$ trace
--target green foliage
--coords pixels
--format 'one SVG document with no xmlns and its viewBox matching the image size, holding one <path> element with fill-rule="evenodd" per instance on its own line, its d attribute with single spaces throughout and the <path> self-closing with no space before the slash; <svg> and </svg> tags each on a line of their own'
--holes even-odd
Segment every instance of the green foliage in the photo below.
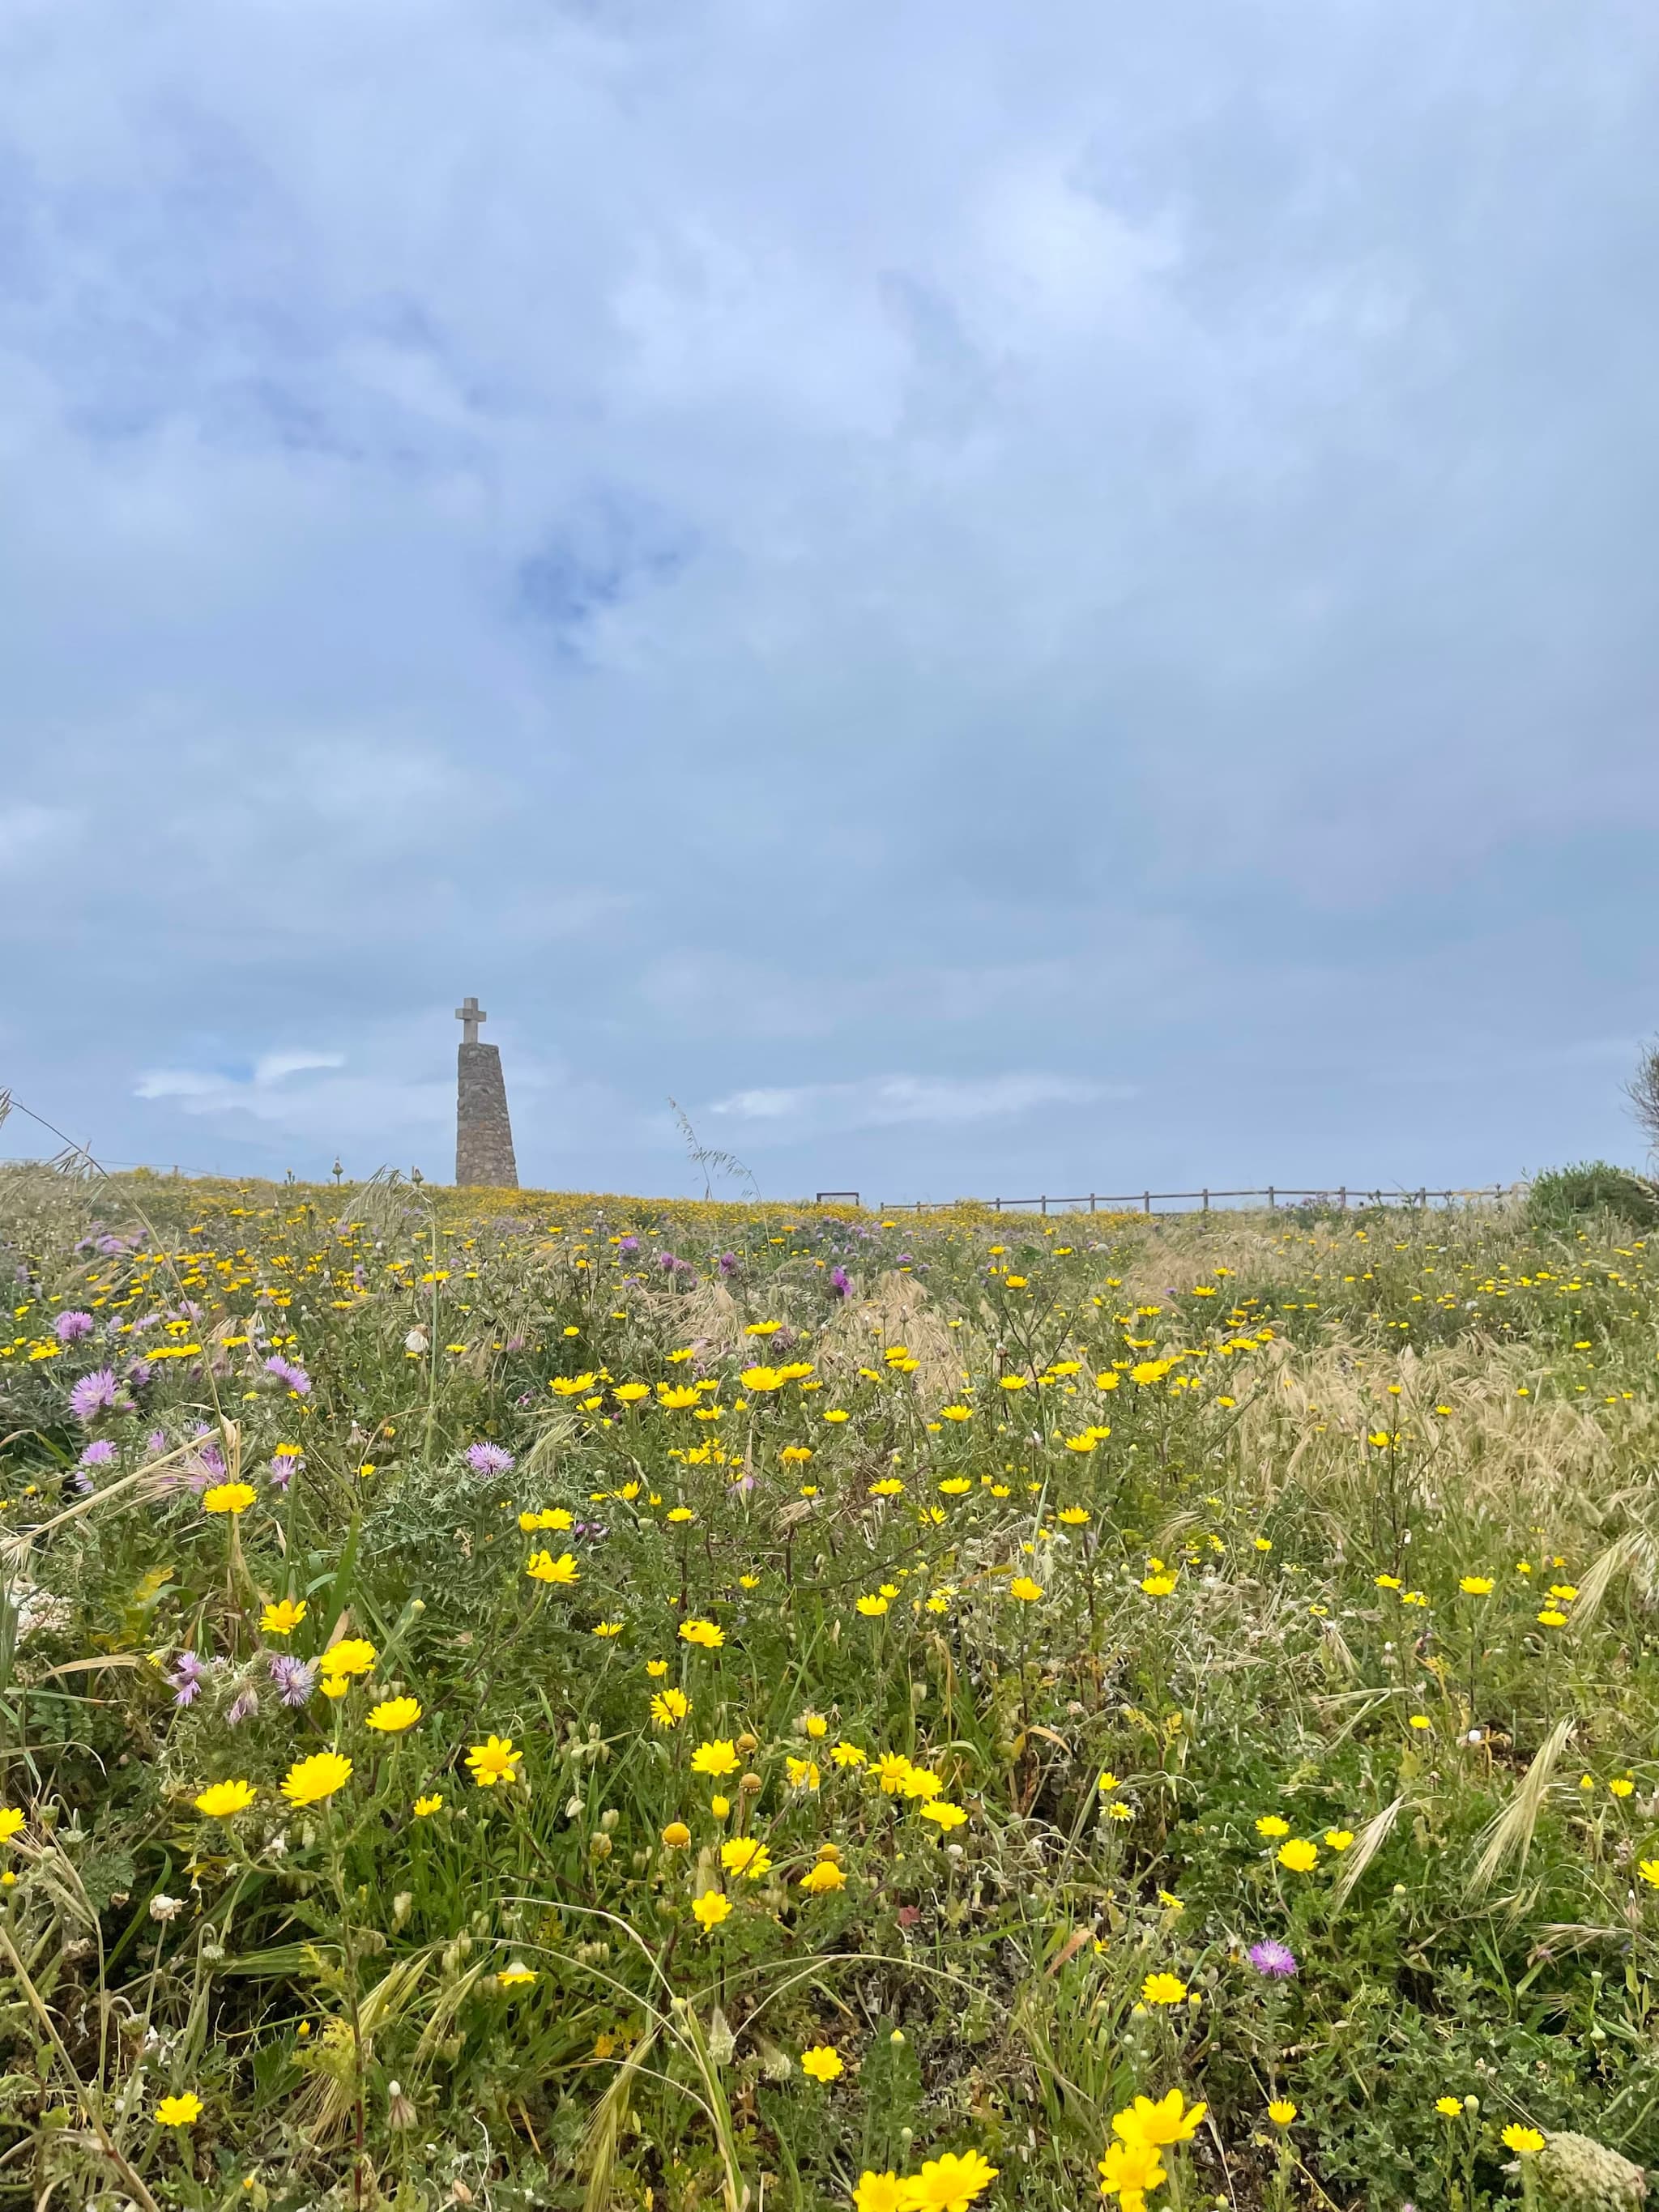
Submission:
<svg viewBox="0 0 1659 2212">
<path fill-rule="evenodd" d="M 1512 2122 L 1641 2164 L 1659 2154 L 1659 1838 L 1655 1319 L 1646 1245 L 1627 1213 L 1575 1214 L 1569 1232 L 1517 1210 L 1318 1218 L 905 1220 L 563 1199 L 468 1218 L 450 1194 L 64 1184 L 0 1178 L 0 1260 L 18 1279 L 13 1341 L 0 1347 L 0 1802 L 28 1817 L 6 1841 L 0 2124 L 34 2194 L 104 2207 L 499 2206 L 845 2207 L 860 2179 L 975 2151 L 999 2169 L 992 2202 L 1073 2212 L 1131 2100 L 1176 2089 L 1210 2112 L 1151 2201 L 1479 2208 L 1520 2187 L 1501 2130 Z M 272 1661 L 317 1665 L 340 1638 L 372 1650 L 331 1700 L 309 1675 L 287 1704 Z M 331 1747 L 353 1771 L 327 1798 L 292 1803 L 283 1779 Z M 468 1754 L 510 1738 L 507 1778 L 481 1787 Z M 74 1384 L 108 1367 L 116 1403 L 72 1412 Z M 246 1809 L 204 1815 L 205 1784 L 246 1781 Z M 156 2124 L 159 2100 L 189 2091 L 204 2110 L 179 2130 Z M 1295 1956 L 1283 1978 L 1251 1962 L 1263 1940 Z M 420 1717 L 388 1733 L 370 1715 L 406 1698 Z M 826 2044 L 843 2068 L 823 2084 L 799 2061 Z"/>
<path fill-rule="evenodd" d="M 1577 1226 L 1583 1217 L 1603 1213 L 1615 1215 L 1638 1229 L 1647 1230 L 1659 1223 L 1659 1188 L 1641 1175 L 1598 1161 L 1578 1164 L 1543 1173 L 1532 1182 L 1528 1197 L 1528 1218 L 1540 1227 L 1556 1230 Z"/>
<path fill-rule="evenodd" d="M 1551 2134 L 1534 2169 L 1540 2200 L 1552 2212 L 1631 2212 L 1644 2203 L 1647 2191 L 1644 2169 L 1587 2136 L 1570 2130 Z"/>
</svg>

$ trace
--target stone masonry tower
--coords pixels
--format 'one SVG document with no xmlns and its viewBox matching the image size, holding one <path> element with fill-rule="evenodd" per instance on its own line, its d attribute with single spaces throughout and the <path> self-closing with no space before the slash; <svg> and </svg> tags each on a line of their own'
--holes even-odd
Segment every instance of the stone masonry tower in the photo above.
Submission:
<svg viewBox="0 0 1659 2212">
<path fill-rule="evenodd" d="M 458 1056 L 456 1185 L 474 1187 L 518 1188 L 518 1177 L 499 1048 L 478 1042 L 478 1024 L 488 1018 L 471 994 L 455 1012 L 465 1030 Z"/>
</svg>

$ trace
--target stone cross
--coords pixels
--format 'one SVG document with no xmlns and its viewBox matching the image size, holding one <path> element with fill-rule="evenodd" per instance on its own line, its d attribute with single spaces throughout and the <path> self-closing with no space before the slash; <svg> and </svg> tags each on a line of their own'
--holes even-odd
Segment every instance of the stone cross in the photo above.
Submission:
<svg viewBox="0 0 1659 2212">
<path fill-rule="evenodd" d="M 471 994 L 455 1012 L 465 1030 L 458 1055 L 456 1183 L 474 1188 L 513 1188 L 519 1182 L 499 1048 L 478 1041 L 477 1027 L 488 1016 Z"/>
</svg>

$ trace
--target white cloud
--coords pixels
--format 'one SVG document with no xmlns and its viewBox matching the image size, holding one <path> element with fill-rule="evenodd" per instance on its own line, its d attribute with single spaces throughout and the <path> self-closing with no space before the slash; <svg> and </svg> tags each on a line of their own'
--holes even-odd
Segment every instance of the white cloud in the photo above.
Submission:
<svg viewBox="0 0 1659 2212">
<path fill-rule="evenodd" d="M 254 1068 L 253 1081 L 259 1085 L 276 1084 L 288 1075 L 313 1070 L 337 1068 L 344 1065 L 344 1055 L 337 1053 L 319 1053 L 301 1050 L 267 1054 L 259 1059 Z"/>
<path fill-rule="evenodd" d="M 153 1069 L 140 1073 L 134 1088 L 141 1100 L 175 1100 L 186 1113 L 205 1115 L 242 1110 L 264 1121 L 290 1121 L 308 1094 L 308 1087 L 295 1088 L 288 1079 L 296 1075 L 343 1068 L 346 1062 L 343 1054 L 299 1048 L 270 1052 L 258 1057 L 248 1075 L 181 1068 Z"/>
<path fill-rule="evenodd" d="M 1051 156 L 1023 163 L 996 179 L 984 197 L 981 217 L 984 247 L 1005 314 L 1003 331 L 1027 329 L 1033 316 L 1051 332 L 1077 336 L 1113 316 L 1133 311 L 1147 287 L 1175 264 L 1178 258 L 1169 223 L 1162 219 L 1148 229 L 1138 229 L 1102 201 L 1080 190 Z"/>
<path fill-rule="evenodd" d="M 0 874 L 20 874 L 46 859 L 55 848 L 67 842 L 80 829 L 81 817 L 70 809 L 26 802 L 0 805 Z"/>
<path fill-rule="evenodd" d="M 817 1131 L 918 1124 L 955 1126 L 1018 1117 L 1046 1107 L 1081 1104 L 1131 1097 L 1133 1087 L 1036 1073 L 1011 1073 L 991 1077 L 962 1079 L 896 1074 L 854 1082 L 744 1089 L 714 1103 L 709 1111 L 795 1137 L 809 1127 Z"/>
</svg>

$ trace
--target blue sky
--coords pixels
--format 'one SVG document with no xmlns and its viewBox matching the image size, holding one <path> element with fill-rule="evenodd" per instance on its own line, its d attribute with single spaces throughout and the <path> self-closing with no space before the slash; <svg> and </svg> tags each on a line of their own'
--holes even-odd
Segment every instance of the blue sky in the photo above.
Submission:
<svg viewBox="0 0 1659 2212">
<path fill-rule="evenodd" d="M 669 1096 L 777 1197 L 834 1186 L 887 1199 L 1251 1182 L 1486 1182 L 1590 1152 L 1640 1158 L 1619 1084 L 1659 1016 L 1653 853 L 1659 826 L 1659 19 L 1639 0 L 1336 0 L 1338 3 L 935 0 L 10 0 L 0 15 L 0 901 L 7 946 L 0 1083 L 113 1159 L 274 1172 L 453 1164 L 453 1006 L 476 991 L 504 1054 L 523 1176 L 558 1187 L 689 1188 Z"/>
</svg>

